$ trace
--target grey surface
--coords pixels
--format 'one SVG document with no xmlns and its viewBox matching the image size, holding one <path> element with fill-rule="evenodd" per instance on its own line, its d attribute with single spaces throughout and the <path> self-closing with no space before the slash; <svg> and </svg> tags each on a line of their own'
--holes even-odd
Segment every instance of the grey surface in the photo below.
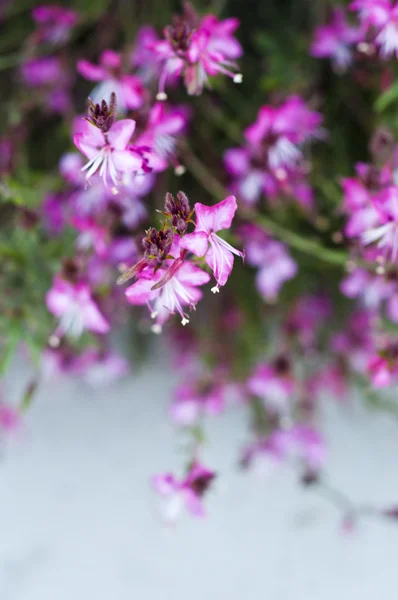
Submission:
<svg viewBox="0 0 398 600">
<path fill-rule="evenodd" d="M 174 529 L 165 528 L 159 520 L 155 498 L 148 485 L 150 474 L 181 465 L 184 455 L 165 416 L 170 381 L 164 368 L 155 366 L 107 390 L 93 391 L 75 382 L 46 383 L 30 412 L 24 430 L 8 446 L 0 464 L 0 600 L 180 600 L 227 599 L 316 600 L 397 599 L 398 525 L 369 520 L 353 535 L 345 536 L 340 532 L 338 511 L 313 492 L 300 489 L 289 472 L 283 470 L 265 482 L 235 471 L 237 448 L 246 438 L 246 419 L 242 409 L 232 408 L 227 415 L 209 422 L 209 446 L 206 451 L 207 462 L 221 473 L 215 492 L 208 499 L 209 518 L 203 522 L 183 518 Z M 398 423 L 383 416 L 376 416 L 355 408 L 336 406 L 331 400 L 325 408 L 324 429 L 331 446 L 328 473 L 331 480 L 358 501 L 389 503 L 398 499 Z"/>
</svg>

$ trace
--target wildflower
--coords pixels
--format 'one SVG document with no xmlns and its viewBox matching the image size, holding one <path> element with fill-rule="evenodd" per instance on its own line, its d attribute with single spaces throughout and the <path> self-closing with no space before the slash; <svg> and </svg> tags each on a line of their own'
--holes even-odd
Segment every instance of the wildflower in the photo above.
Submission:
<svg viewBox="0 0 398 600">
<path fill-rule="evenodd" d="M 52 287 L 47 293 L 46 298 L 47 309 L 60 319 L 59 325 L 51 338 L 55 345 L 59 344 L 59 340 L 67 333 L 74 337 L 79 337 L 85 329 L 100 334 L 104 334 L 108 332 L 110 328 L 108 321 L 104 318 L 92 296 L 89 286 L 83 281 L 70 281 L 58 275 L 54 279 Z"/>
<path fill-rule="evenodd" d="M 77 64 L 77 70 L 82 76 L 91 81 L 97 81 L 102 82 L 91 92 L 91 97 L 94 103 L 99 103 L 103 99 L 110 100 L 112 93 L 115 93 L 118 99 L 120 110 L 124 112 L 128 109 L 135 110 L 141 107 L 144 101 L 144 91 L 141 80 L 135 76 L 122 73 L 122 55 L 111 50 L 105 50 L 100 57 L 100 64 L 96 65 L 86 60 L 79 60 Z"/>
<path fill-rule="evenodd" d="M 225 405 L 224 392 L 223 386 L 212 381 L 200 380 L 193 384 L 188 382 L 179 386 L 175 394 L 175 399 L 170 408 L 170 415 L 173 421 L 179 425 L 186 426 L 194 425 L 202 414 L 212 415 L 212 416 L 220 414 L 223 410 Z"/>
<path fill-rule="evenodd" d="M 294 386 L 294 380 L 291 372 L 290 363 L 285 357 L 281 356 L 276 358 L 273 362 L 259 364 L 255 371 L 249 378 L 247 382 L 248 391 L 252 394 L 262 399 L 266 407 L 273 412 L 286 412 L 288 408 L 288 404 L 293 392 Z"/>
<path fill-rule="evenodd" d="M 40 42 L 49 42 L 55 44 L 59 44 L 67 41 L 73 28 L 78 23 L 78 15 L 74 10 L 68 9 L 55 5 L 43 5 L 35 7 L 32 11 L 32 17 L 38 26 L 38 36 Z"/>
<path fill-rule="evenodd" d="M 190 319 L 188 314 L 184 311 L 183 307 L 188 306 L 193 310 L 202 296 L 202 292 L 196 288 L 207 283 L 210 279 L 210 275 L 189 261 L 176 260 L 168 270 L 161 268 L 155 272 L 154 267 L 145 267 L 138 275 L 138 280 L 125 290 L 128 302 L 134 305 L 148 305 L 152 318 L 157 320 L 152 327 L 153 333 L 160 333 L 163 325 L 172 314 L 178 313 L 181 317 L 181 324 L 186 325 Z"/>
<path fill-rule="evenodd" d="M 365 245 L 376 242 L 378 247 L 384 249 L 386 254 L 395 262 L 398 256 L 398 186 L 390 186 L 373 196 L 372 201 L 373 205 L 377 212 L 379 222 L 378 226 L 367 230 L 362 235 L 362 240 Z"/>
<path fill-rule="evenodd" d="M 8 404 L 3 403 L 0 399 L 0 434 L 10 432 L 15 430 L 19 426 L 20 422 L 20 416 L 16 408 Z"/>
<path fill-rule="evenodd" d="M 398 4 L 392 4 L 390 0 L 354 0 L 350 5 L 351 9 L 359 12 L 359 17 L 362 24 L 367 31 L 371 30 L 375 32 L 374 42 L 380 49 L 380 54 L 382 58 L 387 59 L 394 55 L 398 58 Z"/>
<path fill-rule="evenodd" d="M 150 112 L 148 122 L 143 133 L 140 134 L 136 140 L 136 145 L 151 148 L 149 159 L 149 167 L 156 172 L 160 172 L 168 168 L 170 163 L 175 167 L 176 174 L 180 174 L 183 168 L 178 161 L 176 157 L 176 148 L 178 139 L 184 131 L 186 127 L 188 119 L 188 113 L 184 107 L 170 109 L 163 103 L 156 102 Z"/>
<path fill-rule="evenodd" d="M 242 75 L 233 71 L 237 67 L 232 59 L 236 58 L 241 55 L 241 47 L 232 35 L 238 25 L 238 21 L 234 19 L 219 22 L 214 16 L 210 15 L 201 21 L 191 8 L 186 6 L 184 15 L 174 17 L 172 24 L 165 28 L 164 32 L 165 40 L 153 43 L 153 49 L 158 61 L 162 64 L 162 70 L 160 75 L 159 84 L 158 101 L 167 99 L 165 88 L 168 79 L 183 75 L 186 87 L 189 95 L 201 95 L 204 84 L 208 85 L 208 76 L 213 76 L 221 73 L 230 77 L 237 83 L 242 82 Z"/>
<path fill-rule="evenodd" d="M 32 87 L 39 87 L 48 86 L 53 88 L 64 83 L 65 79 L 64 70 L 60 59 L 56 57 L 42 57 L 28 60 L 22 64 L 21 69 L 22 76 L 26 84 Z"/>
<path fill-rule="evenodd" d="M 174 522 L 181 512 L 184 507 L 195 517 L 204 517 L 206 514 L 202 499 L 209 489 L 216 476 L 215 472 L 203 466 L 195 461 L 190 467 L 184 479 L 180 481 L 173 475 L 169 473 L 155 476 L 152 479 L 152 484 L 155 491 L 164 498 L 164 502 L 162 507 L 162 512 L 165 519 L 169 522 Z"/>
<path fill-rule="evenodd" d="M 165 203 L 165 214 L 170 220 L 172 226 L 178 234 L 183 235 L 186 231 L 188 223 L 190 220 L 192 215 L 188 199 L 184 193 L 180 191 L 177 194 L 175 199 L 172 194 L 168 193 L 166 194 Z"/>
<path fill-rule="evenodd" d="M 344 10 L 340 8 L 335 8 L 332 13 L 332 18 L 328 24 L 317 28 L 315 32 L 315 38 L 311 48 L 311 52 L 312 56 L 322 58 L 331 58 L 336 69 L 341 72 L 346 70 L 350 65 L 353 59 L 353 45 L 360 41 L 362 36 L 362 32 L 360 28 L 350 26 L 346 19 Z"/>
<path fill-rule="evenodd" d="M 196 227 L 193 233 L 187 234 L 183 237 L 180 243 L 181 247 L 190 251 L 194 254 L 200 257 L 205 256 L 206 262 L 213 271 L 217 284 L 212 290 L 214 293 L 219 291 L 220 286 L 225 285 L 232 270 L 234 262 L 234 255 L 244 258 L 244 253 L 235 248 L 216 234 L 217 231 L 230 228 L 237 208 L 236 200 L 234 196 L 229 196 L 221 202 L 211 207 L 198 203 L 195 204 L 196 221 Z"/>
<path fill-rule="evenodd" d="M 256 285 L 259 292 L 264 299 L 271 302 L 277 298 L 280 289 L 284 282 L 294 277 L 297 272 L 297 266 L 295 262 L 288 253 L 286 248 L 282 243 L 272 240 L 262 230 L 250 225 L 245 227 L 242 231 L 245 241 L 245 254 L 249 264 L 259 268 L 256 278 Z"/>
<path fill-rule="evenodd" d="M 141 169 L 143 162 L 142 157 L 128 146 L 135 127 L 135 120 L 126 119 L 115 122 L 114 115 L 112 111 L 112 101 L 109 110 L 105 100 L 101 106 L 91 104 L 89 120 L 84 121 L 79 132 L 74 135 L 74 142 L 77 147 L 90 161 L 81 169 L 86 172 L 87 181 L 98 171 L 106 187 L 112 184 L 117 187 L 121 180 L 123 173 L 137 171 Z"/>
</svg>

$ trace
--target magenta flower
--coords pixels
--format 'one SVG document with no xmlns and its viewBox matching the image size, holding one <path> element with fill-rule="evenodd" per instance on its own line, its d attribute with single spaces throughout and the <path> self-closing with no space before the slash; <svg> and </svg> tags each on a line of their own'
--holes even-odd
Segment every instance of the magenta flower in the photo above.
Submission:
<svg viewBox="0 0 398 600">
<path fill-rule="evenodd" d="M 225 405 L 224 390 L 222 385 L 198 381 L 196 384 L 188 383 L 180 385 L 175 393 L 175 399 L 170 408 L 169 412 L 173 421 L 179 425 L 186 426 L 194 425 L 203 414 L 214 416 L 223 412 Z"/>
<path fill-rule="evenodd" d="M 290 399 L 294 389 L 294 380 L 290 370 L 290 366 L 288 361 L 281 356 L 271 363 L 263 363 L 258 366 L 255 371 L 249 378 L 247 382 L 248 391 L 252 394 L 262 399 L 266 407 L 272 412 L 283 413 L 287 411 Z"/>
<path fill-rule="evenodd" d="M 150 24 L 139 28 L 135 37 L 135 44 L 131 56 L 131 64 L 137 71 L 138 75 L 143 82 L 147 84 L 159 76 L 159 68 L 153 48 L 154 44 L 159 41 L 159 39 L 155 29 Z"/>
<path fill-rule="evenodd" d="M 221 230 L 230 228 L 237 208 L 236 198 L 233 196 L 229 196 L 221 202 L 211 207 L 198 203 L 195 204 L 196 221 L 196 227 L 194 232 L 190 234 L 186 234 L 182 239 L 180 245 L 194 254 L 200 257 L 205 256 L 206 262 L 213 271 L 217 284 L 212 290 L 214 293 L 218 292 L 220 287 L 225 285 L 232 270 L 234 262 L 234 255 L 244 258 L 244 253 L 238 250 L 217 235 L 216 232 Z"/>
<path fill-rule="evenodd" d="M 39 29 L 39 35 L 40 41 L 53 43 L 55 44 L 62 43 L 68 40 L 71 31 L 78 21 L 78 14 L 73 10 L 64 8 L 57 5 L 42 5 L 35 7 L 32 11 L 32 17 L 37 24 Z"/>
<path fill-rule="evenodd" d="M 136 139 L 135 144 L 139 146 L 151 148 L 148 165 L 152 169 L 156 172 L 160 172 L 168 168 L 170 161 L 176 169 L 176 174 L 181 175 L 185 169 L 179 163 L 176 157 L 176 149 L 177 141 L 186 128 L 188 120 L 188 111 L 183 107 L 170 109 L 163 103 L 157 102 L 151 109 L 147 125 L 143 133 Z"/>
<path fill-rule="evenodd" d="M 158 100 L 164 100 L 168 98 L 165 92 L 166 83 L 170 77 L 176 78 L 182 75 L 189 95 L 201 95 L 204 85 L 209 85 L 208 77 L 221 73 L 230 77 L 237 83 L 242 82 L 242 75 L 235 72 L 236 66 L 234 59 L 241 55 L 242 50 L 238 42 L 234 39 L 233 34 L 239 23 L 236 19 L 228 19 L 224 21 L 218 21 L 216 17 L 212 15 L 207 16 L 201 22 L 193 11 L 186 11 L 185 15 L 173 18 L 173 24 L 165 28 L 164 32 L 165 40 L 153 43 L 153 50 L 158 61 L 162 66 L 159 82 Z"/>
<path fill-rule="evenodd" d="M 100 64 L 96 65 L 86 60 L 79 60 L 77 64 L 77 69 L 80 74 L 88 80 L 101 82 L 92 92 L 90 96 L 94 104 L 99 103 L 104 99 L 109 102 L 112 92 L 116 94 L 118 101 L 120 110 L 124 111 L 128 109 L 136 110 L 142 106 L 144 99 L 144 90 L 141 80 L 137 77 L 133 75 L 123 74 L 121 70 L 122 66 L 122 55 L 111 50 L 105 50 L 100 57 Z"/>
<path fill-rule="evenodd" d="M 0 435 L 2 432 L 7 433 L 15 430 L 20 424 L 20 415 L 16 408 L 13 407 L 0 401 Z"/>
<path fill-rule="evenodd" d="M 94 174 L 98 172 L 107 188 L 111 184 L 118 186 L 124 173 L 135 172 L 139 171 L 143 165 L 143 160 L 139 153 L 129 147 L 129 143 L 132 135 L 135 129 L 135 121 L 130 119 L 126 119 L 114 123 L 106 133 L 88 121 L 82 123 L 80 132 L 74 135 L 74 142 L 77 147 L 89 160 L 82 170 L 87 171 L 86 176 L 87 180 L 91 178 Z"/>
<path fill-rule="evenodd" d="M 172 314 L 178 313 L 181 317 L 181 322 L 184 326 L 190 321 L 189 315 L 184 310 L 183 306 L 189 306 L 192 311 L 202 296 L 202 292 L 197 288 L 207 283 L 210 279 L 210 275 L 189 261 L 181 261 L 176 265 L 176 260 L 171 267 L 173 274 L 161 287 L 153 290 L 153 287 L 166 277 L 167 271 L 163 269 L 158 269 L 155 274 L 153 267 L 147 267 L 139 273 L 139 277 L 137 281 L 127 288 L 125 292 L 128 302 L 134 305 L 147 305 L 151 312 L 151 318 L 156 319 L 155 323 L 152 327 L 153 333 L 160 333 L 164 324 Z"/>
<path fill-rule="evenodd" d="M 297 265 L 294 260 L 290 257 L 286 248 L 282 243 L 272 240 L 261 230 L 250 225 L 245 227 L 243 231 L 245 242 L 245 253 L 248 264 L 259 268 L 256 278 L 256 287 L 263 298 L 267 301 L 271 302 L 275 301 L 284 282 L 294 277 L 297 272 Z"/>
<path fill-rule="evenodd" d="M 377 212 L 372 203 L 372 194 L 362 181 L 355 178 L 343 178 L 342 184 L 344 195 L 344 201 L 342 209 L 348 216 L 348 220 L 344 230 L 347 237 L 352 238 L 360 235 L 378 222 Z"/>
<path fill-rule="evenodd" d="M 362 31 L 361 29 L 350 26 L 346 19 L 345 10 L 336 7 L 333 11 L 331 21 L 326 25 L 317 28 L 315 32 L 315 38 L 311 48 L 311 52 L 312 56 L 322 58 L 330 58 L 338 71 L 345 71 L 350 65 L 353 58 L 353 47 L 362 37 Z"/>
<path fill-rule="evenodd" d="M 256 122 L 246 129 L 245 134 L 247 142 L 257 150 L 259 159 L 263 158 L 263 164 L 274 171 L 283 167 L 288 168 L 294 166 L 302 157 L 301 145 L 315 137 L 319 137 L 321 130 L 322 117 L 318 112 L 310 110 L 299 96 L 291 96 L 279 107 L 275 107 L 266 105 L 260 108 Z"/>
<path fill-rule="evenodd" d="M 376 242 L 378 247 L 384 249 L 385 253 L 389 255 L 395 263 L 398 256 L 398 186 L 392 185 L 373 196 L 372 201 L 373 205 L 377 212 L 379 222 L 378 226 L 367 230 L 361 235 L 364 245 Z"/>
<path fill-rule="evenodd" d="M 351 9 L 359 12 L 359 17 L 362 24 L 366 30 L 370 30 L 375 32 L 375 37 L 374 41 L 380 50 L 380 54 L 382 58 L 389 58 L 394 55 L 398 58 L 398 4 L 392 4 L 390 0 L 354 0 L 350 5 Z"/>
<path fill-rule="evenodd" d="M 74 337 L 79 337 L 85 329 L 100 334 L 106 334 L 110 328 L 108 321 L 104 318 L 92 296 L 89 286 L 83 281 L 73 283 L 64 279 L 57 275 L 53 282 L 52 288 L 47 292 L 46 299 L 47 309 L 60 319 L 59 325 L 53 335 L 54 343 L 67 333 Z"/>
<path fill-rule="evenodd" d="M 28 60 L 28 61 L 22 64 L 21 69 L 22 76 L 26 84 L 32 87 L 40 87 L 47 86 L 53 89 L 65 83 L 65 75 L 63 66 L 59 58 L 55 57 L 42 57 Z"/>
<path fill-rule="evenodd" d="M 164 501 L 161 508 L 164 518 L 170 523 L 174 522 L 181 512 L 184 507 L 195 517 L 204 517 L 206 514 L 202 499 L 210 487 L 216 475 L 215 472 L 210 470 L 196 462 L 194 462 L 183 480 L 179 481 L 171 474 L 157 475 L 152 478 L 152 484 L 155 491 L 163 497 Z"/>
</svg>

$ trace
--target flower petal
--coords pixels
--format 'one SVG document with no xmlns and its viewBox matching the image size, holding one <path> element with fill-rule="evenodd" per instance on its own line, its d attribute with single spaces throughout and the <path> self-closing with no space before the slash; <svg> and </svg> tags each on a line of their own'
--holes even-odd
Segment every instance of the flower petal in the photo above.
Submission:
<svg viewBox="0 0 398 600">
<path fill-rule="evenodd" d="M 231 195 L 229 196 L 219 203 L 213 206 L 206 206 L 200 203 L 195 203 L 195 209 L 197 220 L 197 230 L 209 233 L 212 231 L 217 231 L 230 228 L 231 224 L 237 208 L 236 197 Z"/>
<path fill-rule="evenodd" d="M 199 257 L 203 257 L 206 253 L 209 244 L 208 239 L 208 234 L 204 231 L 196 231 L 190 234 L 186 234 L 181 240 L 180 243 L 180 247 L 190 251 L 194 254 Z"/>
<path fill-rule="evenodd" d="M 94 64 L 86 60 L 79 60 L 77 63 L 77 69 L 78 73 L 88 80 L 93 81 L 100 81 L 108 77 L 106 70 L 102 67 Z"/>
<path fill-rule="evenodd" d="M 133 152 L 129 150 L 117 150 L 112 153 L 112 157 L 115 167 L 119 170 L 123 172 L 128 172 L 137 171 L 141 169 L 142 165 L 142 158 Z"/>
<path fill-rule="evenodd" d="M 128 144 L 134 132 L 136 124 L 135 120 L 129 119 L 124 119 L 115 123 L 111 128 L 108 133 L 108 138 L 111 146 L 118 150 L 124 150 Z"/>
</svg>

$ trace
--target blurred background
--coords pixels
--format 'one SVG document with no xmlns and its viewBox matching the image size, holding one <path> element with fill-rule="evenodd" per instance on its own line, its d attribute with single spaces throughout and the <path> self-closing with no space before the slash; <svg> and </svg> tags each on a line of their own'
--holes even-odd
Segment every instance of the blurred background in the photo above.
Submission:
<svg viewBox="0 0 398 600">
<path fill-rule="evenodd" d="M 167 421 L 166 410 L 173 383 L 168 365 L 158 359 L 111 389 L 90 390 L 81 383 L 68 380 L 42 387 L 21 431 L 3 448 L 0 470 L 0 597 L 5 600 L 45 600 L 95 597 L 99 600 L 134 597 L 181 600 L 189 594 L 192 599 L 228 597 L 234 600 L 261 597 L 306 600 L 309 596 L 325 600 L 380 597 L 389 600 L 396 598 L 396 554 L 398 550 L 398 527 L 379 518 L 365 518 L 352 531 L 342 526 L 340 507 L 313 488 L 299 487 L 295 474 L 283 467 L 264 479 L 238 470 L 236 449 L 246 438 L 242 406 L 209 421 L 205 458 L 220 476 L 207 498 L 208 518 L 197 521 L 186 515 L 172 528 L 161 521 L 158 502 L 149 485 L 149 474 L 170 469 L 179 472 L 184 455 L 184 442 Z M 398 496 L 398 480 L 396 476 L 397 424 L 390 417 L 365 410 L 359 398 L 349 407 L 339 407 L 331 401 L 325 407 L 321 425 L 329 445 L 326 480 L 343 491 L 353 502 L 385 505 Z M 22 386 L 24 370 L 21 364 L 15 366 L 8 390 L 17 397 Z"/>
</svg>

